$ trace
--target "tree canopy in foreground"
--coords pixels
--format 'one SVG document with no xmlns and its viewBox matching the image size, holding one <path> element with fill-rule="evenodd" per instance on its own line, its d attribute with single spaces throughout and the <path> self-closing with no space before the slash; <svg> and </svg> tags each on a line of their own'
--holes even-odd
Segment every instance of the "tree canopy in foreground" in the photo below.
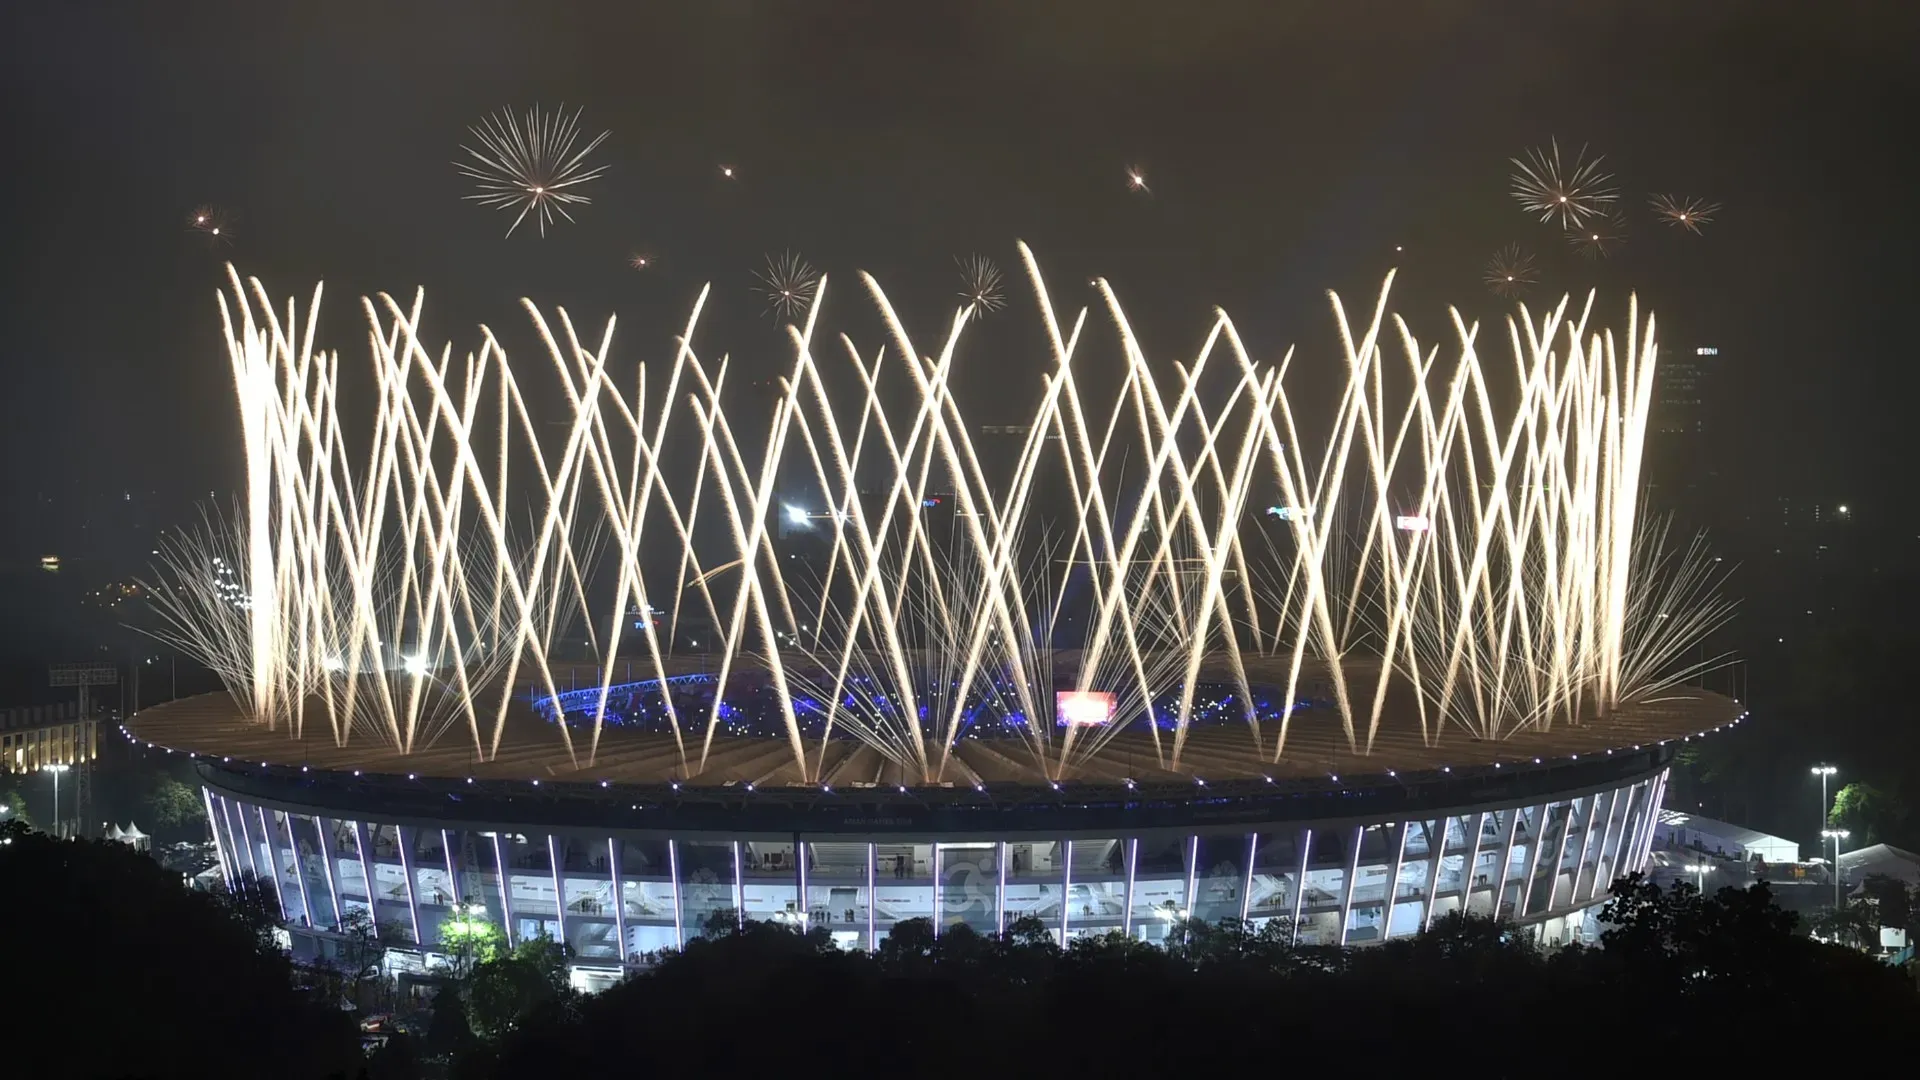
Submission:
<svg viewBox="0 0 1920 1080">
<path fill-rule="evenodd" d="M 180 876 L 123 844 L 58 839 L 17 826 L 0 826 L 0 923 L 8 932 L 4 1017 L 34 1075 L 79 1077 L 314 1078 L 355 1075 L 360 1066 L 357 1032 L 348 1016 L 297 990 L 291 964 L 272 939 L 279 914 L 270 891 L 200 892 L 185 887 Z"/>
<path fill-rule="evenodd" d="M 440 996 L 446 1007 L 422 1045 L 400 1040 L 371 1060 L 360 1057 L 352 1022 L 321 995 L 299 991 L 295 970 L 272 942 L 278 908 L 269 890 L 198 894 L 147 858 L 118 844 L 60 841 L 13 826 L 0 827 L 0 916 L 13 933 L 4 1013 L 48 1076 L 402 1078 L 432 1075 L 449 1062 L 457 1080 L 564 1076 L 747 1075 L 762 1068 L 805 1077 L 875 1067 L 901 1077 L 1106 1074 L 1161 1077 L 1343 1058 L 1360 1066 L 1457 1054 L 1457 1069 L 1545 1060 L 1581 1073 L 1585 1064 L 1684 1050 L 1765 1031 L 1770 1063 L 1812 1054 L 1833 1032 L 1896 1033 L 1920 1016 L 1911 978 L 1855 952 L 1805 939 L 1761 886 L 1704 896 L 1685 884 L 1668 892 L 1634 877 L 1616 883 L 1603 947 L 1543 951 L 1501 923 L 1450 916 L 1418 937 L 1359 948 L 1294 946 L 1286 923 L 1177 923 L 1167 950 L 1115 935 L 1058 945 L 1046 925 L 1025 919 L 995 937 L 919 920 L 898 924 L 873 954 L 841 952 L 826 935 L 716 915 L 685 948 L 605 994 L 584 998 L 566 987 L 558 946 L 538 942 L 477 957 Z"/>
<path fill-rule="evenodd" d="M 778 925 L 722 919 L 652 971 L 592 999 L 547 1002 L 496 1045 L 462 1061 L 462 1078 L 635 1074 L 659 1069 L 734 1076 L 776 1066 L 783 1075 L 820 1075 L 870 1064 L 903 1076 L 1058 1075 L 1233 1075 L 1251 1064 L 1328 1059 L 1337 1052 L 1358 1065 L 1458 1055 L 1462 1071 L 1493 1054 L 1512 1064 L 1692 1049 L 1729 1031 L 1804 1032 L 1811 1048 L 1819 1031 L 1896 1031 L 1920 1016 L 1911 979 L 1863 955 L 1800 937 L 1763 886 L 1704 896 L 1685 884 L 1667 892 L 1636 877 L 1616 883 L 1603 947 L 1544 951 L 1500 923 L 1449 916 L 1418 937 L 1361 948 L 1293 947 L 1285 924 L 1184 924 L 1165 950 L 1117 936 L 1075 940 L 1063 950 L 1039 922 L 1027 920 L 994 937 L 918 921 L 898 925 L 873 955 L 840 952 L 822 930 L 803 935 Z"/>
</svg>

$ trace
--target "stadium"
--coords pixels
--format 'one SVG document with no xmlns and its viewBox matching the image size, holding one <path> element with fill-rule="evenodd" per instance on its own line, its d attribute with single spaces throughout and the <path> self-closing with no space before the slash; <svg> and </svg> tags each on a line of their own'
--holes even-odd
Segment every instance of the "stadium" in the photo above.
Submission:
<svg viewBox="0 0 1920 1080">
<path fill-rule="evenodd" d="M 228 691 L 143 710 L 126 724 L 129 739 L 196 756 L 228 877 L 272 880 L 297 951 L 326 954 L 340 925 L 365 912 L 388 944 L 432 955 L 448 927 L 484 917 L 516 941 L 551 934 L 588 984 L 730 919 L 776 920 L 867 949 L 911 918 L 992 933 L 1031 916 L 1063 939 L 1114 932 L 1158 942 L 1186 918 L 1280 924 L 1299 943 L 1360 944 L 1413 934 L 1449 910 L 1499 915 L 1554 942 L 1588 936 L 1610 880 L 1643 864 L 1668 768 L 1681 743 L 1739 721 L 1739 704 L 1700 689 L 1706 638 L 1726 616 L 1714 561 L 1642 518 L 1638 469 L 1658 347 L 1635 308 L 1621 342 L 1567 307 L 1509 321 L 1516 381 L 1496 379 L 1461 321 L 1451 364 L 1396 321 L 1397 350 L 1382 346 L 1386 293 L 1366 326 L 1340 321 L 1346 388 L 1310 423 L 1285 392 L 1292 361 L 1256 363 L 1225 315 L 1164 388 L 1104 281 L 1095 286 L 1119 337 L 1117 357 L 1077 361 L 1087 314 L 1061 321 L 1025 248 L 1051 362 L 1022 424 L 969 424 L 953 373 L 971 308 L 957 312 L 937 354 L 919 352 L 876 283 L 865 281 L 890 338 L 871 360 L 843 336 L 854 393 L 814 355 L 823 284 L 782 377 L 727 394 L 728 365 L 696 354 L 698 308 L 666 370 L 612 372 L 611 329 L 593 346 L 529 306 L 559 383 L 562 420 L 535 420 L 532 397 L 492 336 L 461 365 L 413 340 L 420 307 L 370 301 L 374 418 L 354 417 L 340 361 L 238 279 L 222 306 L 247 458 L 241 508 L 167 547 L 154 594 L 170 638 L 221 675 Z"/>
<path fill-rule="evenodd" d="M 1737 705 L 1711 694 L 1690 694 L 1615 717 L 1602 733 L 1587 726 L 1477 749 L 1494 759 L 1444 764 L 1415 740 L 1353 757 L 1336 738 L 1308 744 L 1280 770 L 1263 763 L 1223 730 L 1194 752 L 1195 774 L 1177 778 L 1146 768 L 1056 786 L 1004 780 L 905 790 L 873 778 L 871 752 L 849 747 L 834 780 L 817 787 L 782 783 L 778 740 L 728 735 L 701 783 L 669 781 L 670 739 L 615 732 L 587 777 L 556 778 L 549 734 L 531 731 L 486 763 L 453 752 L 406 755 L 301 745 L 297 764 L 287 739 L 248 724 L 224 694 L 186 700 L 143 712 L 128 728 L 133 739 L 165 735 L 195 749 L 227 874 L 274 880 L 298 955 L 328 955 L 328 932 L 355 909 L 368 911 L 396 949 L 435 949 L 449 921 L 473 917 L 472 904 L 517 941 L 543 933 L 566 943 L 584 985 L 701 932 L 716 915 L 826 928 L 846 948 L 874 948 L 899 921 L 917 918 L 992 934 L 1030 915 L 1064 938 L 1116 932 L 1160 942 L 1180 918 L 1286 920 L 1300 943 L 1358 944 L 1414 934 L 1435 917 L 1459 910 L 1505 917 L 1553 942 L 1587 939 L 1610 880 L 1642 866 L 1669 765 L 1683 741 L 1738 721 Z M 1111 756 L 1112 761 L 1151 762 L 1149 746 Z"/>
</svg>

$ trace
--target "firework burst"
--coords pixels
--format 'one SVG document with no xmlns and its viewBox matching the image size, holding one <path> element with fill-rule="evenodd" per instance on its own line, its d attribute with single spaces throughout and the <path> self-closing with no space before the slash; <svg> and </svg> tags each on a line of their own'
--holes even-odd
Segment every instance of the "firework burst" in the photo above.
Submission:
<svg viewBox="0 0 1920 1080">
<path fill-rule="evenodd" d="M 1510 244 L 1495 253 L 1488 263 L 1483 278 L 1495 295 L 1510 299 L 1523 295 L 1527 288 L 1539 280 L 1534 256 L 1523 251 L 1518 244 Z"/>
<path fill-rule="evenodd" d="M 1567 238 L 1569 245 L 1585 258 L 1596 259 L 1609 257 L 1624 241 L 1626 223 L 1623 216 L 1617 213 L 1590 216 L 1578 229 L 1569 231 Z"/>
<path fill-rule="evenodd" d="M 462 197 L 491 208 L 519 211 L 506 233 L 508 237 L 531 213 L 542 235 L 558 217 L 573 222 L 567 206 L 589 204 L 590 198 L 573 190 L 605 173 L 606 166 L 587 166 L 585 160 L 610 134 L 604 131 L 579 149 L 581 109 L 568 117 L 563 109 L 545 113 L 536 105 L 518 119 L 509 108 L 487 117 L 470 130 L 478 146 L 461 146 L 472 160 L 455 163 L 462 175 L 474 181 L 478 190 Z"/>
<path fill-rule="evenodd" d="M 1720 204 L 1701 199 L 1665 194 L 1657 194 L 1650 197 L 1650 203 L 1657 217 L 1668 224 L 1683 228 L 1697 235 L 1702 233 L 1701 226 L 1712 223 L 1714 216 L 1721 208 Z"/>
<path fill-rule="evenodd" d="M 832 393 L 815 344 L 791 334 L 784 407 L 728 409 L 716 362 L 682 348 L 665 376 L 622 390 L 612 378 L 612 335 L 559 335 L 528 305 L 549 355 L 515 372 L 490 334 L 469 363 L 421 365 L 442 352 L 417 339 L 421 299 L 365 301 L 372 392 L 343 394 L 336 352 L 311 353 L 312 323 L 279 316 L 262 285 L 232 273 L 222 312 L 244 449 L 244 501 L 193 539 L 160 547 L 159 632 L 218 673 L 251 724 L 375 741 L 402 754 L 440 752 L 528 775 L 539 751 L 501 747 L 521 686 L 543 699 L 576 768 L 593 766 L 619 670 L 658 686 L 692 668 L 649 618 L 625 632 L 634 609 L 725 628 L 698 661 L 712 695 L 685 712 L 664 694 L 646 757 L 679 778 L 836 784 L 856 766 L 872 783 L 956 785 L 1001 777 L 1104 780 L 1232 765 L 1208 719 L 1245 722 L 1248 752 L 1279 763 L 1304 722 L 1362 755 L 1382 740 L 1435 747 L 1450 729 L 1487 744 L 1661 702 L 1713 663 L 1699 648 L 1729 612 L 1710 592 L 1721 576 L 1696 543 L 1679 552 L 1644 521 L 1641 446 L 1657 385 L 1655 322 L 1630 303 L 1624 336 L 1567 302 L 1511 325 L 1504 362 L 1456 318 L 1450 339 L 1420 341 L 1380 295 L 1357 326 L 1335 296 L 1339 349 L 1327 358 L 1347 372 L 1324 406 L 1290 401 L 1285 371 L 1257 362 L 1223 314 L 1199 351 L 1150 362 L 1106 283 L 1100 299 L 1121 347 L 1091 346 L 1039 306 L 1055 368 L 1018 430 L 1063 436 L 1020 440 L 1010 485 L 990 483 L 949 379 L 968 316 L 956 311 L 936 350 L 917 348 L 877 283 L 867 283 L 888 331 L 884 350 L 844 341 L 865 391 Z M 558 447 L 524 408 L 523 376 L 543 367 L 557 376 L 574 436 Z M 1112 696 L 1109 725 L 1057 732 L 1049 699 L 1062 687 Z M 807 529 L 826 559 L 822 575 L 771 556 L 774 529 Z M 1267 496 L 1297 508 L 1273 543 L 1245 519 Z M 761 739 L 715 744 L 750 695 Z M 369 444 L 337 437 L 356 398 L 373 408 Z M 1280 703 L 1316 699 L 1307 720 L 1259 706 L 1253 686 L 1275 686 Z M 597 690 L 573 685 L 580 646 L 601 659 Z M 1521 394 L 1495 409 L 1488 387 L 1514 372 Z M 1031 251 L 1019 252 L 1036 298 L 1048 295 Z M 663 548 L 679 553 L 680 571 L 649 574 Z M 1083 492 L 1060 517 L 1053 484 Z M 799 471 L 815 478 L 803 501 L 787 501 Z M 1296 428 L 1295 415 L 1312 415 L 1328 441 Z M 1383 391 L 1387 371 L 1411 372 L 1412 384 Z M 1211 680 L 1235 684 L 1230 701 L 1212 701 Z M 704 294 L 682 334 L 697 341 Z M 971 737 L 988 726 L 1006 734 L 995 746 Z"/>
<path fill-rule="evenodd" d="M 767 255 L 765 271 L 755 274 L 761 283 L 755 290 L 767 301 L 767 312 L 781 318 L 794 319 L 804 312 L 814 296 L 820 276 L 805 260 L 789 250 L 778 257 Z"/>
<path fill-rule="evenodd" d="M 188 218 L 188 229 L 202 235 L 210 244 L 217 245 L 231 243 L 232 225 L 231 215 L 217 207 L 209 205 L 203 205 L 196 208 Z"/>
<path fill-rule="evenodd" d="M 1531 149 L 1524 158 L 1509 159 L 1517 170 L 1511 178 L 1513 195 L 1527 212 L 1539 214 L 1542 222 L 1557 221 L 1563 228 L 1574 230 L 1582 227 L 1589 218 L 1602 215 L 1617 199 L 1616 189 L 1607 186 L 1612 176 L 1599 170 L 1603 156 L 1587 161 L 1584 145 L 1570 164 L 1564 163 L 1555 139 L 1547 150 Z"/>
<path fill-rule="evenodd" d="M 654 260 L 650 255 L 643 253 L 634 253 L 629 260 L 629 267 L 635 270 L 646 270 L 652 268 Z"/>
<path fill-rule="evenodd" d="M 980 314 L 997 311 L 1004 307 L 1001 272 L 991 259 L 980 255 L 972 255 L 964 258 L 956 259 L 961 271 L 962 287 L 958 295 Z"/>
<path fill-rule="evenodd" d="M 1127 166 L 1126 171 L 1129 190 L 1148 194 L 1152 193 L 1144 177 L 1144 172 L 1140 166 Z"/>
</svg>

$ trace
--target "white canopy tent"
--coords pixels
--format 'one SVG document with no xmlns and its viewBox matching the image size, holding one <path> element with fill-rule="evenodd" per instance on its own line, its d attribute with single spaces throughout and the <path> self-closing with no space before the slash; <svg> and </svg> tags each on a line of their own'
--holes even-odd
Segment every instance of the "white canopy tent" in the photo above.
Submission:
<svg viewBox="0 0 1920 1080">
<path fill-rule="evenodd" d="M 149 849 L 151 841 L 149 836 L 139 830 L 136 824 L 131 823 L 123 830 L 116 824 L 110 825 L 105 839 L 126 844 L 142 851 Z"/>
<path fill-rule="evenodd" d="M 1862 883 L 1868 876 L 1883 876 L 1901 881 L 1911 887 L 1920 885 L 1920 854 L 1884 844 L 1876 844 L 1853 851 L 1843 851 L 1839 858 L 1840 870 L 1848 882 Z"/>
<path fill-rule="evenodd" d="M 1656 844 L 1660 846 L 1697 849 L 1713 854 L 1750 859 L 1756 854 L 1769 863 L 1791 863 L 1800 861 L 1797 842 L 1714 819 L 1672 810 L 1661 810 L 1656 828 Z"/>
</svg>

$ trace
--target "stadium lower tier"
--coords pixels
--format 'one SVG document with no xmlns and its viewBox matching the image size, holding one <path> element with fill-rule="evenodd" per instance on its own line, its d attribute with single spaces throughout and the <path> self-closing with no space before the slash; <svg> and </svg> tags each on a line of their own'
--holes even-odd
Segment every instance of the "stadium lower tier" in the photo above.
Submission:
<svg viewBox="0 0 1920 1080">
<path fill-rule="evenodd" d="M 370 918 L 384 944 L 423 971 L 444 962 L 445 929 L 458 920 L 486 919 L 515 943 L 544 934 L 566 944 L 578 983 L 589 987 L 721 923 L 742 918 L 827 930 L 842 947 L 871 949 L 906 919 L 994 934 L 1022 918 L 1037 919 L 1060 939 L 1117 932 L 1158 943 L 1184 918 L 1280 924 L 1300 944 L 1364 944 L 1417 934 L 1435 918 L 1460 910 L 1507 919 L 1554 944 L 1588 937 L 1611 880 L 1644 866 L 1671 756 L 1663 749 L 1630 774 L 1588 775 L 1579 787 L 1504 792 L 1505 801 L 1401 808 L 1390 816 L 1210 822 L 1199 803 L 1186 827 L 984 836 L 889 832 L 890 821 L 875 820 L 864 836 L 841 827 L 822 833 L 669 828 L 653 831 L 474 820 L 486 807 L 462 807 L 460 819 L 391 818 L 365 808 L 301 805 L 297 786 L 279 798 L 203 764 L 204 796 L 229 879 L 273 879 L 296 956 L 337 956 L 341 926 Z"/>
</svg>

